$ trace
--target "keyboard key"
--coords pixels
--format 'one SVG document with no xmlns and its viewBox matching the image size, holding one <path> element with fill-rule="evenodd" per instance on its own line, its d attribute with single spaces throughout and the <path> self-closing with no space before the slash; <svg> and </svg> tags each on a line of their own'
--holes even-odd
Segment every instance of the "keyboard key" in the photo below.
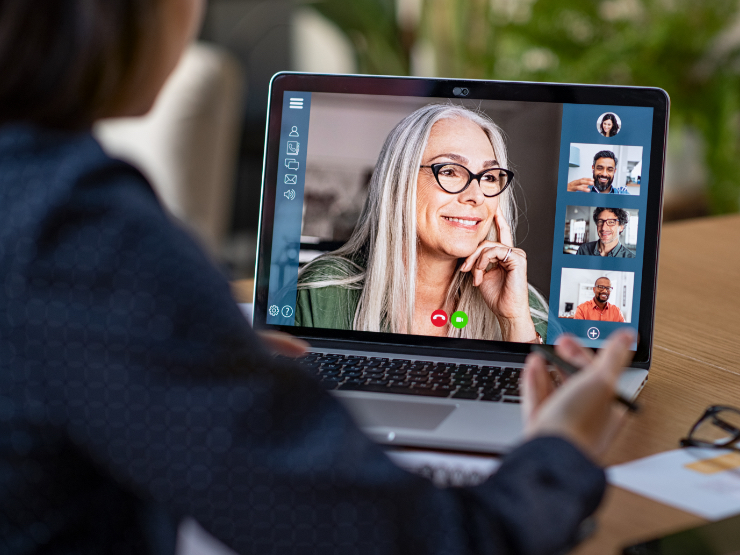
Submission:
<svg viewBox="0 0 740 555">
<path fill-rule="evenodd" d="M 341 366 L 342 365 L 334 364 L 323 364 L 321 367 L 322 371 L 329 371 L 340 370 Z"/>
<path fill-rule="evenodd" d="M 480 366 L 468 364 L 462 364 L 458 366 L 458 370 L 473 371 L 478 370 Z"/>
<path fill-rule="evenodd" d="M 448 372 L 452 369 L 456 368 L 457 364 L 445 363 L 437 363 L 430 367 L 431 370 L 439 372 Z"/>
<path fill-rule="evenodd" d="M 391 369 L 400 369 L 404 367 L 404 363 L 403 362 L 393 361 L 394 362 L 385 363 L 382 368 Z"/>
<path fill-rule="evenodd" d="M 453 398 L 474 400 L 478 398 L 479 394 L 477 390 L 471 389 L 459 389 L 456 393 L 452 395 Z"/>
<path fill-rule="evenodd" d="M 445 398 L 449 396 L 449 392 L 445 391 L 430 389 L 420 389 L 415 388 L 408 390 L 411 394 L 423 396 L 434 397 Z"/>
<path fill-rule="evenodd" d="M 407 365 L 406 364 L 406 368 L 411 371 L 426 371 L 425 369 L 427 368 L 428 364 L 424 362 L 421 362 L 417 361 Z"/>
</svg>

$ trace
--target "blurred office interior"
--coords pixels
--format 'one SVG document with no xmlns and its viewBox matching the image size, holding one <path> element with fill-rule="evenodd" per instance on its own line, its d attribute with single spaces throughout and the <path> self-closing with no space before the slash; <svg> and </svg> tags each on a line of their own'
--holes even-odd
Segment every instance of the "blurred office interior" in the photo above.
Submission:
<svg viewBox="0 0 740 555">
<path fill-rule="evenodd" d="M 643 0 L 369 0 L 349 3 L 338 0 L 211 0 L 201 36 L 172 79 L 170 96 L 164 95 L 148 122 L 106 122 L 97 133 L 110 150 L 141 165 L 174 215 L 190 227 L 232 278 L 250 278 L 254 269 L 268 84 L 273 73 L 285 70 L 343 73 L 348 72 L 617 84 L 664 87 L 672 97 L 670 138 L 668 144 L 664 219 L 669 220 L 735 211 L 740 203 L 740 184 L 734 164 L 740 149 L 740 31 L 738 2 L 693 3 L 683 0 L 656 3 Z M 692 42 L 678 38 L 692 36 Z"/>
</svg>

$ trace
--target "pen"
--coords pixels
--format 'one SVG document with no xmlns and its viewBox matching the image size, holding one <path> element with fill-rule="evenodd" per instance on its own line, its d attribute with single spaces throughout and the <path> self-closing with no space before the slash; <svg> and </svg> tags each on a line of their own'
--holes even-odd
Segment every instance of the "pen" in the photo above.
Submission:
<svg viewBox="0 0 740 555">
<path fill-rule="evenodd" d="M 566 374 L 570 376 L 576 374 L 580 369 L 567 362 L 554 353 L 553 351 L 541 345 L 536 344 L 531 347 L 532 352 L 542 355 L 549 363 L 563 371 Z M 639 405 L 619 394 L 616 393 L 615 400 L 627 407 L 631 411 L 636 413 L 639 409 Z"/>
</svg>

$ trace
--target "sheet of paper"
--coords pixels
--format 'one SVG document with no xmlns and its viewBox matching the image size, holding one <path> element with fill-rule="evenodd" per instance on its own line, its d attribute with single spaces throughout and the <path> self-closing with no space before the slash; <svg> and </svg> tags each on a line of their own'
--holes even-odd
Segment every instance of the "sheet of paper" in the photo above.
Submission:
<svg viewBox="0 0 740 555">
<path fill-rule="evenodd" d="M 711 449 L 692 449 L 673 450 L 607 469 L 607 477 L 610 483 L 710 520 L 717 520 L 740 513 L 740 453 L 734 451 Z"/>
</svg>

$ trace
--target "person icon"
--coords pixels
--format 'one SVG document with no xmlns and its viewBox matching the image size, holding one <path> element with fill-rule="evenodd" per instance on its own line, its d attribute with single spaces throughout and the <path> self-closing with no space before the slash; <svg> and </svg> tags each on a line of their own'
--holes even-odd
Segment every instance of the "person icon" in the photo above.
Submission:
<svg viewBox="0 0 740 555">
<path fill-rule="evenodd" d="M 297 126 L 292 126 L 291 132 L 290 132 L 289 136 L 292 137 L 299 137 L 298 128 Z"/>
</svg>

